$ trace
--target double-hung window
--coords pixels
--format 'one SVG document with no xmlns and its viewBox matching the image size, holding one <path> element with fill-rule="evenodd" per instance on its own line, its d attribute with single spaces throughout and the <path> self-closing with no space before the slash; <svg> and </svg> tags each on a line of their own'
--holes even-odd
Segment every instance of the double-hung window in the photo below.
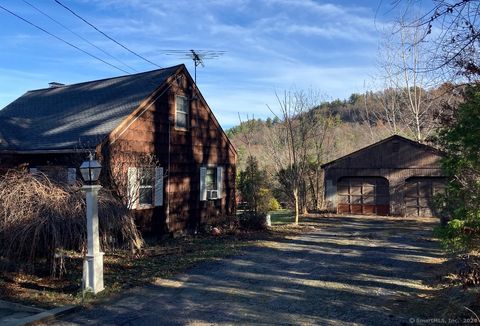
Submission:
<svg viewBox="0 0 480 326">
<path fill-rule="evenodd" d="M 140 206 L 149 205 L 153 205 L 153 201 L 154 195 L 153 191 L 154 185 L 154 168 L 138 168 L 138 185 L 139 189 L 138 196 L 138 203 Z"/>
<path fill-rule="evenodd" d="M 145 209 L 163 205 L 163 167 L 128 167 L 128 206 L 132 209 Z"/>
<path fill-rule="evenodd" d="M 219 166 L 215 167 L 200 167 L 200 201 L 215 200 L 223 198 L 223 187 L 224 189 L 223 180 L 224 180 L 223 173 L 223 167 Z"/>
<path fill-rule="evenodd" d="M 188 129 L 189 113 L 189 102 L 186 97 L 182 96 L 176 96 L 176 101 L 175 122 L 175 127 L 181 129 Z"/>
<path fill-rule="evenodd" d="M 217 177 L 217 168 L 206 168 L 206 176 L 205 180 L 206 186 L 207 191 L 218 190 Z"/>
<path fill-rule="evenodd" d="M 34 175 L 38 175 L 39 173 L 43 173 L 49 178 L 56 181 L 61 183 L 65 183 L 68 185 L 74 185 L 77 179 L 77 168 L 67 168 L 59 166 L 42 166 L 40 167 L 31 167 L 29 170 L 30 174 Z"/>
</svg>

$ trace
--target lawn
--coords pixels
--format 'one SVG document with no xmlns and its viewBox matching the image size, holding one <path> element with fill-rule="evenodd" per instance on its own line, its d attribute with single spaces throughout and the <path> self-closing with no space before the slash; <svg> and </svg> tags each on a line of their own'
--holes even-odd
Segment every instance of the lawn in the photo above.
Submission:
<svg viewBox="0 0 480 326">
<path fill-rule="evenodd" d="M 294 217 L 293 212 L 287 209 L 283 210 L 280 210 L 268 212 L 270 213 L 272 225 L 286 224 L 293 223 L 294 221 Z"/>
<path fill-rule="evenodd" d="M 288 209 L 280 209 L 282 210 L 270 211 L 269 213 L 271 217 L 271 221 L 272 225 L 278 227 L 283 226 L 287 227 L 291 229 L 294 228 L 293 223 L 295 222 L 294 217 L 294 212 Z M 319 213 L 312 213 L 305 215 L 299 215 L 299 223 L 302 226 L 315 226 L 318 219 L 323 217 L 330 216 L 334 216 L 336 215 L 326 212 Z"/>
</svg>

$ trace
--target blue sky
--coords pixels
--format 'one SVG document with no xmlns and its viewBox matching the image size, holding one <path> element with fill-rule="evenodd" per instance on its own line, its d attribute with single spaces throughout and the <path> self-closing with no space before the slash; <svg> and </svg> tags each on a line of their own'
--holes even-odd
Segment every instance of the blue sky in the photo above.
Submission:
<svg viewBox="0 0 480 326">
<path fill-rule="evenodd" d="M 287 90 L 312 88 L 324 95 L 325 99 L 346 98 L 353 92 L 363 92 L 376 72 L 376 57 L 381 31 L 388 22 L 386 5 L 379 1 L 249 0 L 213 0 L 207 1 L 161 0 L 60 0 L 65 4 L 105 32 L 130 48 L 163 67 L 185 63 L 193 76 L 193 64 L 189 59 L 166 55 L 165 50 L 221 50 L 226 52 L 222 57 L 205 61 L 205 67 L 197 70 L 197 83 L 210 106 L 225 129 L 239 123 L 238 115 L 260 118 L 272 116 L 266 105 L 276 107 L 275 93 Z M 0 50 L 0 107 L 3 107 L 28 90 L 46 87 L 49 82 L 73 83 L 116 76 L 125 74 L 74 49 L 29 25 L 0 9 Z M 51 0 L 26 0 L 120 60 L 138 71 L 153 70 L 154 66 L 136 57 L 110 41 Z M 80 47 L 126 70 L 130 69 L 112 59 L 54 23 L 21 0 L 0 2 L 6 8 Z"/>
</svg>

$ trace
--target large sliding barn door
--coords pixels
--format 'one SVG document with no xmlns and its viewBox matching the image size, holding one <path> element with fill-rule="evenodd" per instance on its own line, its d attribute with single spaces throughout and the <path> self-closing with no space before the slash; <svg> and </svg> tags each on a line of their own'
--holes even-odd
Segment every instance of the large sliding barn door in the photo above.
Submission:
<svg viewBox="0 0 480 326">
<path fill-rule="evenodd" d="M 445 178 L 429 177 L 414 177 L 406 180 L 405 185 L 405 216 L 418 216 L 429 217 L 434 216 L 434 199 L 436 195 L 445 191 Z"/>
<path fill-rule="evenodd" d="M 339 180 L 337 184 L 337 197 L 338 201 L 337 210 L 338 214 L 354 214 L 377 215 L 388 215 L 390 211 L 389 208 L 389 186 L 388 182 L 385 178 L 377 177 L 344 177 Z"/>
</svg>

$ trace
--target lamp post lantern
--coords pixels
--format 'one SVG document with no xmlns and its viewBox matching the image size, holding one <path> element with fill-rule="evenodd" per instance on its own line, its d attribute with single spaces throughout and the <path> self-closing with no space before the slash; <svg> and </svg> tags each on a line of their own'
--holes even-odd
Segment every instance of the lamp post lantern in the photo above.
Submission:
<svg viewBox="0 0 480 326">
<path fill-rule="evenodd" d="M 89 159 L 81 164 L 80 169 L 83 178 L 86 183 L 83 187 L 86 193 L 86 207 L 87 229 L 87 254 L 84 261 L 83 272 L 83 279 L 84 289 L 91 290 L 95 295 L 104 289 L 103 272 L 103 257 L 104 253 L 100 251 L 99 229 L 98 212 L 98 193 L 102 186 L 95 184 L 99 177 L 101 169 L 100 163 L 94 159 L 91 153 Z"/>
</svg>

